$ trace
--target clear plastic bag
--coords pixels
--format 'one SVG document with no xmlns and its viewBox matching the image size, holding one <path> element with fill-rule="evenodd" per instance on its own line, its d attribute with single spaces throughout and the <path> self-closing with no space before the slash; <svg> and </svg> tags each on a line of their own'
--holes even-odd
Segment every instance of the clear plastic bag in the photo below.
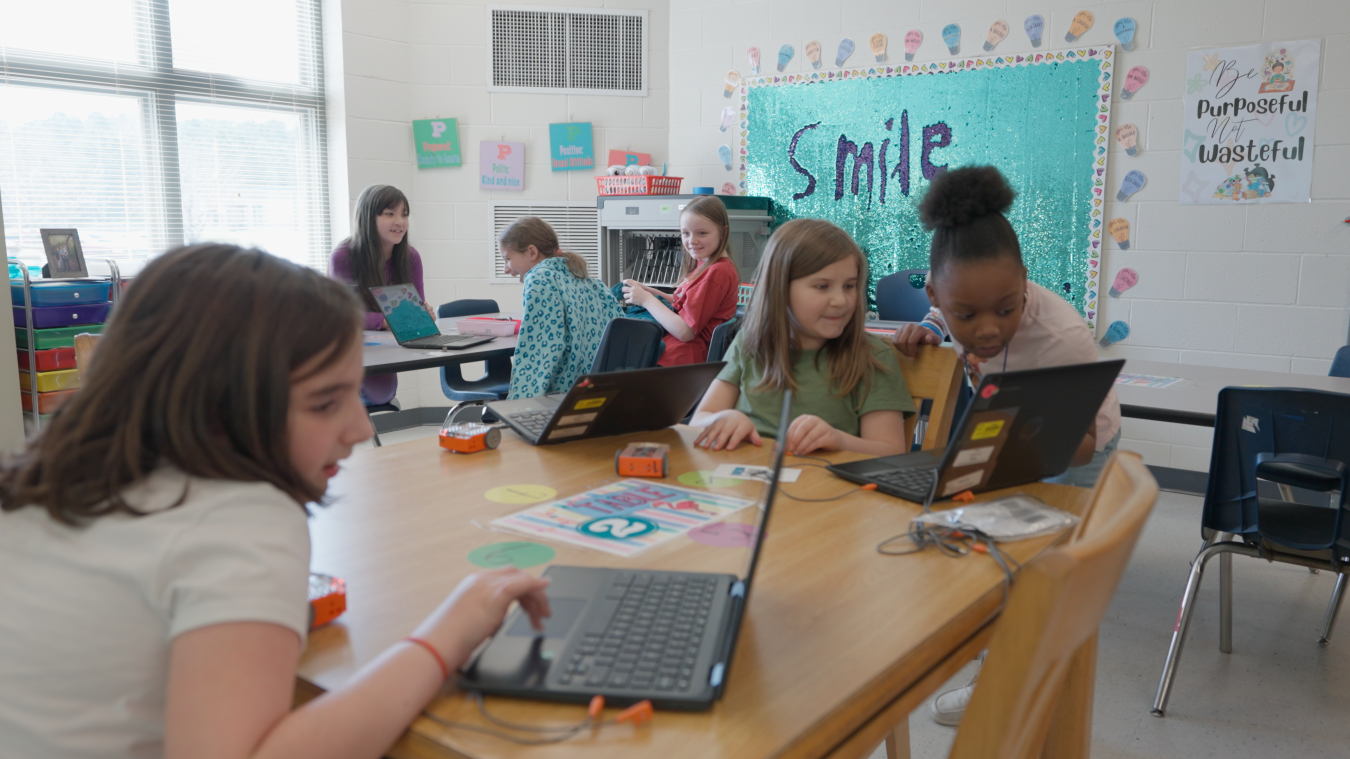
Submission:
<svg viewBox="0 0 1350 759">
<path fill-rule="evenodd" d="M 937 526 L 975 531 L 1001 542 L 1021 540 L 1055 533 L 1073 526 L 1079 521 L 1076 516 L 1052 507 L 1035 497 L 1020 493 L 1015 495 L 991 501 L 925 514 L 917 518 L 918 522 Z"/>
</svg>

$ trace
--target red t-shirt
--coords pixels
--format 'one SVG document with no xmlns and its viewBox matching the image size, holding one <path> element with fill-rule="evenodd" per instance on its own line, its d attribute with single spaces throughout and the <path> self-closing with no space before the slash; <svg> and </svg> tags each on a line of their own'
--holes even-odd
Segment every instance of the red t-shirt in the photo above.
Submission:
<svg viewBox="0 0 1350 759">
<path fill-rule="evenodd" d="M 739 283 L 739 278 L 735 267 L 729 259 L 724 258 L 716 262 L 691 282 L 684 281 L 676 289 L 672 308 L 694 332 L 694 339 L 684 343 L 672 334 L 664 335 L 665 349 L 658 365 L 669 366 L 703 363 L 707 358 L 711 336 L 715 328 L 735 316 Z"/>
</svg>

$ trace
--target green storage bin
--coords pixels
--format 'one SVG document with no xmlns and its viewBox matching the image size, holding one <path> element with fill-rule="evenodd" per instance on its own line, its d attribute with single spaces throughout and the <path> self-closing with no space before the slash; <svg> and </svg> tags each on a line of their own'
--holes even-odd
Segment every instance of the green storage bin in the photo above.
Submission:
<svg viewBox="0 0 1350 759">
<path fill-rule="evenodd" d="M 65 327 L 34 330 L 36 349 L 45 350 L 54 348 L 73 347 L 75 336 L 81 334 L 100 334 L 105 325 L 101 324 L 90 324 Z M 27 329 L 15 328 L 16 346 L 22 350 L 28 348 Z"/>
</svg>

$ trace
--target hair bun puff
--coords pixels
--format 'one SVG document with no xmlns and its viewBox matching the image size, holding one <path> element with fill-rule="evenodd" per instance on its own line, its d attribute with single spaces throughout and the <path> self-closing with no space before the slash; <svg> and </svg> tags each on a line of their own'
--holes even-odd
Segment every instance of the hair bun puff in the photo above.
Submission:
<svg viewBox="0 0 1350 759">
<path fill-rule="evenodd" d="M 933 178 L 927 192 L 919 206 L 920 219 L 926 231 L 961 226 L 986 215 L 1005 212 L 1011 205 L 1016 195 L 999 171 L 994 166 L 973 166 L 943 171 Z"/>
</svg>

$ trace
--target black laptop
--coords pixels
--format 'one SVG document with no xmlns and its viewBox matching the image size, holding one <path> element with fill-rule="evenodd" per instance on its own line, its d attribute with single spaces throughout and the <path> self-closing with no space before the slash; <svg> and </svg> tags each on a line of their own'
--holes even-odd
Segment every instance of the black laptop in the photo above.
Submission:
<svg viewBox="0 0 1350 759">
<path fill-rule="evenodd" d="M 537 445 L 666 428 L 681 421 L 695 406 L 726 363 L 708 363 L 588 374 L 579 378 L 568 393 L 523 399 L 490 402 L 486 404 L 493 413 L 529 442 Z"/>
<path fill-rule="evenodd" d="M 785 391 L 773 458 L 773 473 L 764 491 L 755 540 L 748 554 L 744 578 L 726 574 L 551 566 L 543 574 L 552 580 L 547 592 L 552 613 L 542 633 L 533 629 L 526 614 L 517 607 L 478 656 L 463 670 L 459 687 L 491 694 L 583 703 L 600 694 L 611 705 L 627 705 L 649 698 L 657 709 L 697 711 L 709 709 L 723 693 L 760 552 L 764 542 L 783 459 L 785 431 L 788 427 L 792 392 Z"/>
<path fill-rule="evenodd" d="M 400 346 L 413 349 L 458 350 L 487 342 L 494 339 L 490 336 L 474 335 L 442 334 L 412 284 L 401 284 L 369 288 L 384 313 L 386 323 Z"/>
<path fill-rule="evenodd" d="M 917 503 L 947 498 L 965 491 L 979 492 L 1020 485 L 1064 473 L 1085 434 L 1095 422 L 1097 414 L 1125 361 L 1113 360 L 985 375 L 944 451 L 915 452 L 828 466 L 829 471 L 845 479 L 862 484 L 876 484 L 879 491 Z"/>
</svg>

